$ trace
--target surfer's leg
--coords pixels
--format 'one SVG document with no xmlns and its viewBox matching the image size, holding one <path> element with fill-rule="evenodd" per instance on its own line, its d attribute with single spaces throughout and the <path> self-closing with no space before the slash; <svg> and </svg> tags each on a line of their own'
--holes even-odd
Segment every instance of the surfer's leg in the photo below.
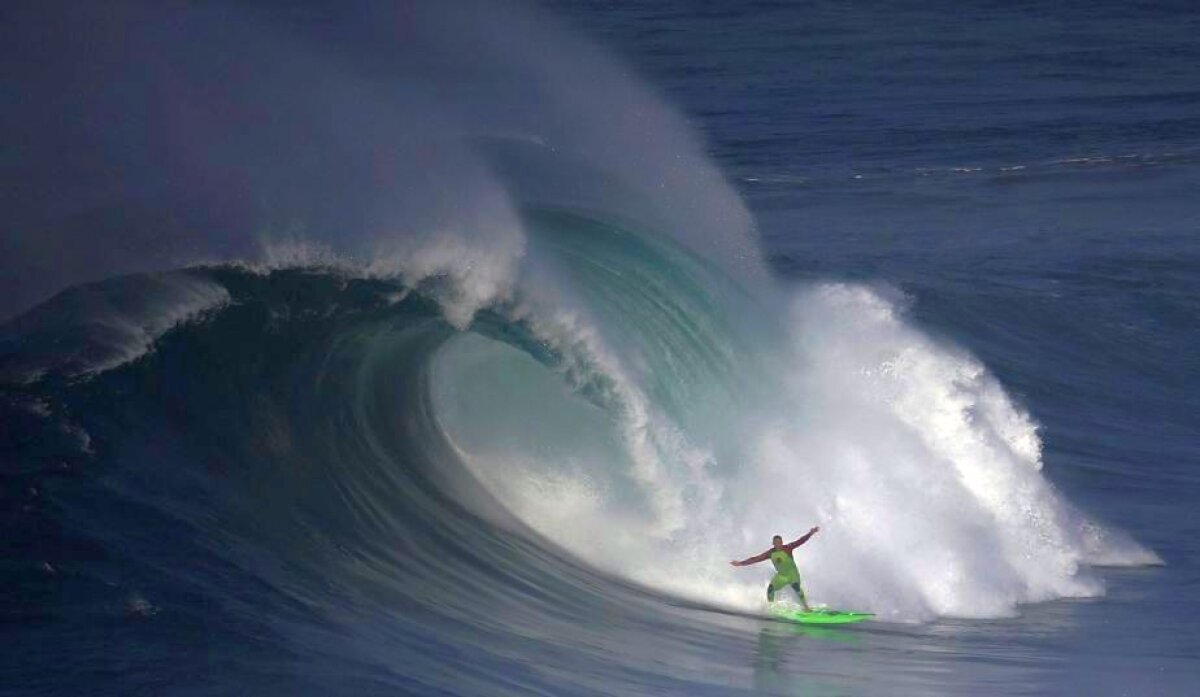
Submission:
<svg viewBox="0 0 1200 697">
<path fill-rule="evenodd" d="M 800 600 L 801 604 L 806 612 L 811 610 L 806 600 L 805 594 L 803 593 L 800 582 L 792 583 L 792 587 L 796 593 L 799 600 Z"/>
<path fill-rule="evenodd" d="M 785 587 L 788 583 L 787 578 L 783 575 L 778 573 L 773 576 L 768 585 L 767 594 L 768 602 L 774 602 L 774 597 L 776 591 Z"/>
</svg>

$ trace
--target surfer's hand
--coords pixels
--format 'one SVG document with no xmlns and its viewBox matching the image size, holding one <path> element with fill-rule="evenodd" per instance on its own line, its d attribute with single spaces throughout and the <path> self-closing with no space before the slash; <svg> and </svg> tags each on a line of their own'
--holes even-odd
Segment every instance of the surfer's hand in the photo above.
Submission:
<svg viewBox="0 0 1200 697">
<path fill-rule="evenodd" d="M 731 566 L 737 567 L 741 566 L 740 562 L 738 561 L 731 561 L 729 562 Z"/>
<path fill-rule="evenodd" d="M 810 535 L 816 533 L 820 531 L 820 527 L 818 526 L 814 526 L 809 532 Z"/>
</svg>

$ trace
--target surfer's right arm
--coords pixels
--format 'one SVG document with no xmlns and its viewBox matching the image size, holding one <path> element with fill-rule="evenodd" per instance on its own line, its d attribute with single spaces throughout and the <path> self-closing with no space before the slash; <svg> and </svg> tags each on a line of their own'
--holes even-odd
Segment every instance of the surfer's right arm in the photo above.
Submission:
<svg viewBox="0 0 1200 697">
<path fill-rule="evenodd" d="M 749 565 L 761 562 L 767 560 L 770 556 L 771 549 L 760 554 L 743 560 L 730 562 L 731 565 L 737 567 Z"/>
</svg>

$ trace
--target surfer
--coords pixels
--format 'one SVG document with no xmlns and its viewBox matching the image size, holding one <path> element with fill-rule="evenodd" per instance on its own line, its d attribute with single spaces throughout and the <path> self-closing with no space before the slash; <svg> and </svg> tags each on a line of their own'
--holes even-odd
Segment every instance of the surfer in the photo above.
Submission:
<svg viewBox="0 0 1200 697">
<path fill-rule="evenodd" d="M 821 529 L 813 526 L 804 536 L 784 545 L 782 536 L 777 535 L 772 538 L 772 548 L 752 557 L 742 560 L 729 562 L 733 566 L 738 567 L 750 565 L 770 559 L 776 571 L 767 588 L 768 602 L 774 602 L 774 595 L 777 590 L 789 585 L 793 588 L 806 612 L 811 611 L 800 585 L 801 580 L 793 558 L 793 550 L 805 543 Z"/>
</svg>

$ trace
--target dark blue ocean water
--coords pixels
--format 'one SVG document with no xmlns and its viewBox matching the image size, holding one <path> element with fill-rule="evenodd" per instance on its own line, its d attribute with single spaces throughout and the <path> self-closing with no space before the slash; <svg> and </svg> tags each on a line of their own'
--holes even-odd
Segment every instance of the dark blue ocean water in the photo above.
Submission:
<svg viewBox="0 0 1200 697">
<path fill-rule="evenodd" d="M 18 137 L 7 151 L 0 379 L 0 694 L 1192 695 L 1200 678 L 1200 26 L 1200 10 L 1188 3 L 566 2 L 545 6 L 549 18 L 485 6 L 359 14 L 316 2 L 107 12 L 70 4 L 13 6 L 7 55 L 19 96 L 4 122 Z M 829 545 L 800 558 L 812 595 L 863 604 L 884 620 L 833 631 L 768 620 L 748 599 L 766 581 L 699 563 L 736 554 L 762 517 L 788 529 L 819 521 Z M 779 301 L 824 287 L 867 289 L 904 317 L 859 338 L 877 342 L 911 394 L 963 396 L 960 431 L 837 396 L 860 389 L 827 353 L 875 356 L 843 323 L 875 307 Z M 1038 426 L 1040 474 L 994 479 L 972 498 L 887 458 L 968 475 L 997 427 L 985 386 L 939 373 L 955 366 L 940 346 L 962 347 Z M 1031 555 L 1064 549 L 1102 593 L 1039 592 L 1075 574 L 1031 569 L 995 541 L 1030 530 Z M 784 522 L 771 489 L 790 486 L 870 501 L 885 524 L 839 534 L 871 516 L 800 497 Z M 1059 500 L 1163 562 L 1123 548 L 1084 551 Z M 739 197 L 774 288 L 723 258 L 746 243 L 721 231 L 740 222 Z M 800 333 L 852 337 L 832 350 L 784 351 L 793 311 L 805 316 Z M 745 468 L 782 451 L 795 470 Z M 1016 497 L 978 514 L 989 490 Z M 803 439 L 769 436 L 776 416 Z M 952 570 L 925 564 L 921 540 Z M 1025 471 L 1001 457 L 996 472 Z"/>
</svg>

